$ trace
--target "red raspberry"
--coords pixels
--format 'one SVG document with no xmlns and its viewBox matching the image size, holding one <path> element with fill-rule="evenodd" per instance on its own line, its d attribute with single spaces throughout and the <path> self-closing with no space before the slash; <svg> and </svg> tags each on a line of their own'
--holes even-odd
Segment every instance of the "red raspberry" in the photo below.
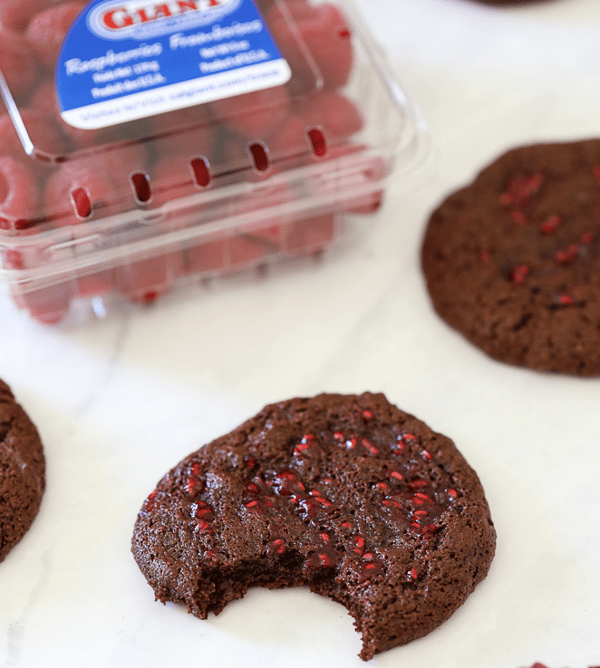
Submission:
<svg viewBox="0 0 600 668">
<path fill-rule="evenodd" d="M 34 16 L 30 21 L 25 34 L 27 40 L 33 50 L 37 55 L 41 63 L 49 70 L 54 70 L 60 49 L 65 36 L 74 20 L 84 7 L 85 3 L 73 2 L 67 2 L 44 9 Z"/>
<path fill-rule="evenodd" d="M 152 206 L 157 208 L 170 201 L 179 197 L 184 193 L 189 193 L 192 188 L 192 182 L 189 166 L 184 159 L 166 157 L 159 160 L 149 171 L 149 177 L 152 193 Z"/>
<path fill-rule="evenodd" d="M 76 291 L 78 296 L 86 298 L 106 294 L 112 291 L 114 283 L 114 274 L 112 270 L 108 269 L 97 271 L 93 271 L 89 273 L 79 274 L 76 279 Z"/>
<path fill-rule="evenodd" d="M 213 118 L 208 108 L 204 105 L 197 105 L 149 117 L 148 119 L 152 132 L 158 134 L 165 134 L 173 133 L 190 128 L 203 127 L 210 126 Z"/>
<path fill-rule="evenodd" d="M 289 225 L 286 231 L 286 241 L 285 246 L 287 250 L 309 254 L 320 252 L 332 242 L 335 236 L 335 218 L 334 214 L 325 214 L 319 216 L 298 220 Z"/>
<path fill-rule="evenodd" d="M 131 194 L 131 187 L 129 182 L 129 178 L 132 173 L 139 172 L 145 172 L 147 166 L 148 158 L 146 150 L 144 146 L 140 144 L 132 144 L 117 147 L 100 154 L 94 154 L 84 160 L 88 160 L 93 167 L 101 171 L 105 176 L 111 180 L 119 195 Z"/>
<path fill-rule="evenodd" d="M 198 188 L 202 186 L 196 180 L 192 162 L 182 156 L 171 156 L 167 155 L 161 159 L 149 169 L 149 178 L 152 191 L 152 197 L 151 204 L 153 208 L 157 208 L 170 201 L 198 192 Z"/>
<path fill-rule="evenodd" d="M 239 171 L 237 170 L 248 168 L 249 155 L 246 148 L 247 142 L 239 136 L 232 133 L 223 138 L 220 154 L 221 161 L 228 171 Z"/>
<path fill-rule="evenodd" d="M 214 154 L 215 136 L 214 121 L 206 105 L 200 105 L 149 118 L 151 133 L 158 138 L 154 142 L 155 151 L 163 158 L 169 156 L 180 156 L 185 160 L 201 155 L 210 160 Z"/>
<path fill-rule="evenodd" d="M 129 297 L 132 301 L 142 303 L 152 303 L 171 287 L 175 279 L 182 274 L 182 253 L 173 252 L 130 261 L 126 264 L 115 269 L 116 285 L 121 292 Z"/>
<path fill-rule="evenodd" d="M 249 139 L 259 139 L 265 136 L 284 121 L 289 111 L 289 97 L 285 86 L 280 86 L 247 93 L 239 96 L 218 100 L 211 103 L 215 116 L 231 129 L 243 135 Z"/>
<path fill-rule="evenodd" d="M 65 316 L 69 308 L 71 295 L 72 280 L 55 283 L 48 283 L 34 288 L 28 283 L 13 283 L 10 288 L 10 293 L 13 300 L 18 307 L 27 310 L 33 318 L 44 324 L 58 324 Z M 34 269 L 46 260 L 40 258 L 46 253 L 46 243 L 42 242 L 38 244 L 30 242 L 39 233 L 33 228 L 22 233 L 16 241 L 15 246 L 5 252 L 5 261 L 10 268 L 17 270 Z M 19 243 L 22 238 L 23 244 Z"/>
<path fill-rule="evenodd" d="M 257 4 L 259 8 L 260 11 L 264 13 L 273 5 L 275 0 L 257 0 Z"/>
<path fill-rule="evenodd" d="M 38 86 L 38 87 L 31 98 L 30 105 L 33 109 L 44 113 L 54 120 L 62 132 L 70 141 L 75 148 L 84 148 L 96 146 L 102 131 L 94 129 L 90 130 L 86 130 L 73 127 L 63 120 L 59 110 L 55 87 L 51 81 Z"/>
<path fill-rule="evenodd" d="M 234 265 L 241 265 L 256 264 L 258 260 L 278 252 L 283 244 L 283 231 L 286 221 L 285 214 L 265 214 L 261 218 L 260 223 L 244 226 L 230 238 L 228 245 L 230 262 Z M 256 190 L 250 195 L 240 198 L 231 206 L 231 215 L 248 214 L 258 211 L 271 209 L 272 207 L 284 204 L 293 200 L 294 194 L 285 184 L 266 182 L 263 189 Z"/>
<path fill-rule="evenodd" d="M 365 145 L 348 145 L 335 147 L 328 153 L 327 158 L 332 160 L 346 156 L 354 156 L 352 159 L 360 171 L 362 186 L 368 186 L 369 193 L 361 194 L 353 194 L 352 190 L 346 193 L 342 206 L 344 211 L 357 214 L 373 214 L 382 206 L 384 195 L 383 182 L 387 174 L 387 163 L 383 158 L 360 155 L 365 150 Z M 374 189 L 367 184 L 382 184 L 381 188 Z"/>
<path fill-rule="evenodd" d="M 33 318 L 44 325 L 52 325 L 59 324 L 65 317 L 69 309 L 71 296 L 69 290 L 68 283 L 60 283 L 32 290 L 22 291 L 17 287 L 11 287 L 12 298 L 19 307 L 26 309 Z"/>
<path fill-rule="evenodd" d="M 20 114 L 26 130 L 35 150 L 50 155 L 60 155 L 65 153 L 68 149 L 68 145 L 57 124 L 49 115 L 28 108 L 22 110 Z"/>
<path fill-rule="evenodd" d="M 184 259 L 184 272 L 190 274 L 214 273 L 226 267 L 226 257 L 227 245 L 225 240 L 220 239 L 212 241 L 206 240 L 205 242 L 185 248 L 183 255 Z"/>
<path fill-rule="evenodd" d="M 30 103 L 31 108 L 57 118 L 59 115 L 59 110 L 55 86 L 52 82 L 48 81 L 40 84 L 31 96 Z"/>
<path fill-rule="evenodd" d="M 21 32 L 25 30 L 30 20 L 40 8 L 39 0 L 2 0 L 0 7 L 0 29 Z"/>
<path fill-rule="evenodd" d="M 0 229 L 25 229 L 32 224 L 32 218 L 38 213 L 39 197 L 39 191 L 36 179 L 29 169 L 11 157 L 5 156 L 0 158 Z"/>
<path fill-rule="evenodd" d="M 77 160 L 64 165 L 48 179 L 45 190 L 44 199 L 46 214 L 61 226 L 75 224 L 89 217 L 97 211 L 100 216 L 116 201 L 116 191 L 109 178 L 86 160 Z"/>
<path fill-rule="evenodd" d="M 276 128 L 273 133 L 269 135 L 266 141 L 269 150 L 272 155 L 274 160 L 281 156 L 286 156 L 301 155 L 306 153 L 308 149 L 308 143 L 306 133 L 307 129 L 306 122 L 296 114 L 290 114 L 281 125 Z"/>
<path fill-rule="evenodd" d="M 176 278 L 183 273 L 183 256 L 180 250 L 138 259 L 132 259 L 115 269 L 114 274 L 116 287 L 132 301 L 142 303 L 152 303 L 171 287 Z M 151 194 L 149 205 L 153 207 L 159 207 L 173 198 L 189 194 L 194 190 L 190 170 L 185 161 L 167 157 L 154 167 L 150 172 L 149 182 Z M 164 226 L 169 225 L 169 221 L 160 223 Z"/>
<path fill-rule="evenodd" d="M 376 192 L 365 195 L 345 204 L 345 210 L 351 213 L 365 215 L 369 215 L 377 212 L 382 207 L 384 195 L 384 190 L 377 190 Z"/>
<path fill-rule="evenodd" d="M 31 109 L 23 109 L 20 114 L 32 144 L 36 149 L 51 155 L 59 155 L 65 150 L 65 142 L 53 121 L 44 113 Z M 2 114 L 0 118 L 0 154 L 20 158 L 25 158 L 25 149 L 16 131 L 11 117 L 7 114 Z"/>
<path fill-rule="evenodd" d="M 194 180 L 192 167 L 187 159 L 181 157 L 166 156 L 150 169 L 150 179 L 153 195 L 151 203 L 152 207 L 159 207 L 172 200 L 199 192 Z M 177 273 L 197 273 L 221 269 L 224 265 L 224 253 L 225 245 L 223 241 L 212 242 L 194 246 L 184 250 L 170 254 L 170 267 L 177 267 Z M 163 224 L 177 226 L 177 223 L 170 223 L 168 220 Z M 162 268 L 169 268 L 169 265 L 163 265 Z"/>
<path fill-rule="evenodd" d="M 62 3 L 65 0 L 38 0 L 38 11 L 41 11 L 48 8 L 53 7 Z"/>
<path fill-rule="evenodd" d="M 0 34 L 0 68 L 8 86 L 14 96 L 18 98 L 28 93 L 35 84 L 38 74 L 38 67 L 34 56 L 22 35 L 2 30 Z"/>
<path fill-rule="evenodd" d="M 344 209 L 351 213 L 369 215 L 375 213 L 381 208 L 384 198 L 384 187 L 375 190 L 348 200 L 344 204 Z M 362 159 L 364 162 L 362 169 L 362 175 L 367 183 L 374 184 L 382 184 L 387 174 L 387 164 L 383 158 L 379 157 L 367 157 Z M 359 147 L 353 147 L 348 151 L 357 150 Z"/>
<path fill-rule="evenodd" d="M 144 147 L 137 145 L 131 145 L 92 155 L 65 163 L 48 180 L 44 196 L 46 214 L 60 225 L 70 225 L 76 223 L 97 211 L 99 216 L 106 216 L 134 206 L 130 175 L 139 172 L 144 173 L 146 166 L 146 153 Z"/>
<path fill-rule="evenodd" d="M 292 16 L 295 27 L 316 63 L 322 77 L 325 89 L 335 90 L 346 84 L 349 78 L 353 62 L 353 53 L 350 29 L 346 20 L 336 7 L 327 3 L 314 7 L 303 0 L 296 0 L 286 5 Z M 276 4 L 267 12 L 267 20 L 277 44 L 293 71 L 293 75 L 290 85 L 295 92 L 306 91 L 306 86 L 314 87 L 315 76 L 294 33 L 291 28 L 284 14 Z"/>
<path fill-rule="evenodd" d="M 281 225 L 271 225 L 257 230 L 250 230 L 237 234 L 229 239 L 228 245 L 229 259 L 233 266 L 244 266 L 254 264 L 259 259 L 270 255 L 278 251 L 281 245 Z"/>
<path fill-rule="evenodd" d="M 369 215 L 377 212 L 382 207 L 384 195 L 384 190 L 379 190 L 375 192 L 356 199 L 352 204 L 347 204 L 345 210 L 351 213 L 365 215 Z"/>
<path fill-rule="evenodd" d="M 322 127 L 326 139 L 333 143 L 337 140 L 354 135 L 362 129 L 363 125 L 362 115 L 356 106 L 346 97 L 337 93 L 325 91 L 318 91 L 298 100 L 295 106 L 297 113 L 308 127 Z"/>
</svg>

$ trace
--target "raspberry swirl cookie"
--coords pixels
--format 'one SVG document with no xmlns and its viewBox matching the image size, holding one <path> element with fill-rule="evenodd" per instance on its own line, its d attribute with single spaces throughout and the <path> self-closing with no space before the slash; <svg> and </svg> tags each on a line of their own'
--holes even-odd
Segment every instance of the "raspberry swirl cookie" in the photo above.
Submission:
<svg viewBox="0 0 600 668">
<path fill-rule="evenodd" d="M 347 608 L 364 643 L 359 657 L 367 661 L 377 653 L 408 642 L 433 630 L 453 613 L 486 575 L 495 550 L 495 533 L 482 487 L 477 477 L 451 441 L 389 403 L 382 394 L 365 394 L 358 396 L 324 394 L 308 399 L 297 398 L 265 407 L 258 415 L 184 459 L 161 480 L 143 504 L 135 525 L 132 548 L 135 559 L 159 601 L 183 602 L 191 613 L 204 620 L 210 612 L 217 614 L 232 600 L 241 598 L 250 586 L 274 588 L 307 585 L 314 592 L 331 598 Z"/>
</svg>

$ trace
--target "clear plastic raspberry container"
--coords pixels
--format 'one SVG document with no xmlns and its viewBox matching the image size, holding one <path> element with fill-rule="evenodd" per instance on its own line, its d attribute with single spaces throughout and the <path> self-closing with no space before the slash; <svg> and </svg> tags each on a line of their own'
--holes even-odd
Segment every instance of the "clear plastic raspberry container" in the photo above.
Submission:
<svg viewBox="0 0 600 668">
<path fill-rule="evenodd" d="M 390 178 L 409 181 L 425 150 L 424 131 L 415 107 L 392 76 L 380 48 L 370 36 L 353 4 L 314 0 L 255 0 L 260 18 L 291 71 L 285 83 L 93 128 L 76 128 L 61 116 L 57 92 L 57 62 L 66 31 L 86 5 L 82 2 L 46 0 L 3 0 L 0 12 L 0 88 L 5 107 L 0 109 L 0 277 L 15 303 L 45 325 L 63 322 L 75 304 L 94 303 L 93 313 L 105 313 L 101 305 L 127 300 L 149 304 L 176 286 L 297 257 L 312 256 L 341 243 L 358 217 L 372 219 L 381 206 Z M 205 46 L 204 56 L 217 68 L 246 44 L 243 39 L 222 39 Z M 110 98 L 111 85 L 126 80 L 120 64 L 99 68 L 98 89 Z M 132 7 L 130 16 L 159 19 L 165 3 L 130 1 L 117 6 Z M 192 8 L 195 2 L 171 0 L 170 9 Z M 150 59 L 136 71 L 154 75 Z M 129 15 L 123 12 L 118 17 L 125 26 Z M 233 1 L 211 0 L 208 4 Z"/>
</svg>

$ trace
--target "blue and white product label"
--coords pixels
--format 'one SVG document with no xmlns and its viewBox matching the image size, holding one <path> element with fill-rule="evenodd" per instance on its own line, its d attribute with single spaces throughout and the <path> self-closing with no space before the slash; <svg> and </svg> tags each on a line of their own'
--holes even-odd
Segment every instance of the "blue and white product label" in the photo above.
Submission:
<svg viewBox="0 0 600 668">
<path fill-rule="evenodd" d="M 169 0 L 158 2 L 151 0 L 91 0 L 73 24 L 63 43 L 56 70 L 56 86 L 62 118 L 69 124 L 79 129 L 97 129 L 207 102 L 284 84 L 292 77 L 289 65 L 282 56 L 253 0 Z"/>
</svg>

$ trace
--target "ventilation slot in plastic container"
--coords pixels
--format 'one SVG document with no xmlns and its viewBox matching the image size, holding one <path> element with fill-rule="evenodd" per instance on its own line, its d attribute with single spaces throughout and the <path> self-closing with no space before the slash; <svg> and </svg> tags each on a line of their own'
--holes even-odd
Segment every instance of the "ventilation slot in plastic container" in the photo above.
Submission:
<svg viewBox="0 0 600 668">
<path fill-rule="evenodd" d="M 324 134 L 321 129 L 317 128 L 310 128 L 307 133 L 314 155 L 318 157 L 322 157 L 326 155 L 327 151 L 327 143 Z"/>
<path fill-rule="evenodd" d="M 144 204 L 150 201 L 152 194 L 149 178 L 144 172 L 135 172 L 130 177 L 130 181 L 134 194 L 135 198 L 138 203 Z"/>
<path fill-rule="evenodd" d="M 211 180 L 210 165 L 207 159 L 203 156 L 201 157 L 190 159 L 190 166 L 195 184 L 201 188 L 207 188 Z"/>
<path fill-rule="evenodd" d="M 76 216 L 81 219 L 85 219 L 91 216 L 92 211 L 92 207 L 89 195 L 86 189 L 82 187 L 75 187 L 70 192 L 70 199 Z"/>
<path fill-rule="evenodd" d="M 260 172 L 264 172 L 268 170 L 270 163 L 268 153 L 264 145 L 258 142 L 254 142 L 247 147 L 250 154 L 255 169 Z"/>
</svg>

